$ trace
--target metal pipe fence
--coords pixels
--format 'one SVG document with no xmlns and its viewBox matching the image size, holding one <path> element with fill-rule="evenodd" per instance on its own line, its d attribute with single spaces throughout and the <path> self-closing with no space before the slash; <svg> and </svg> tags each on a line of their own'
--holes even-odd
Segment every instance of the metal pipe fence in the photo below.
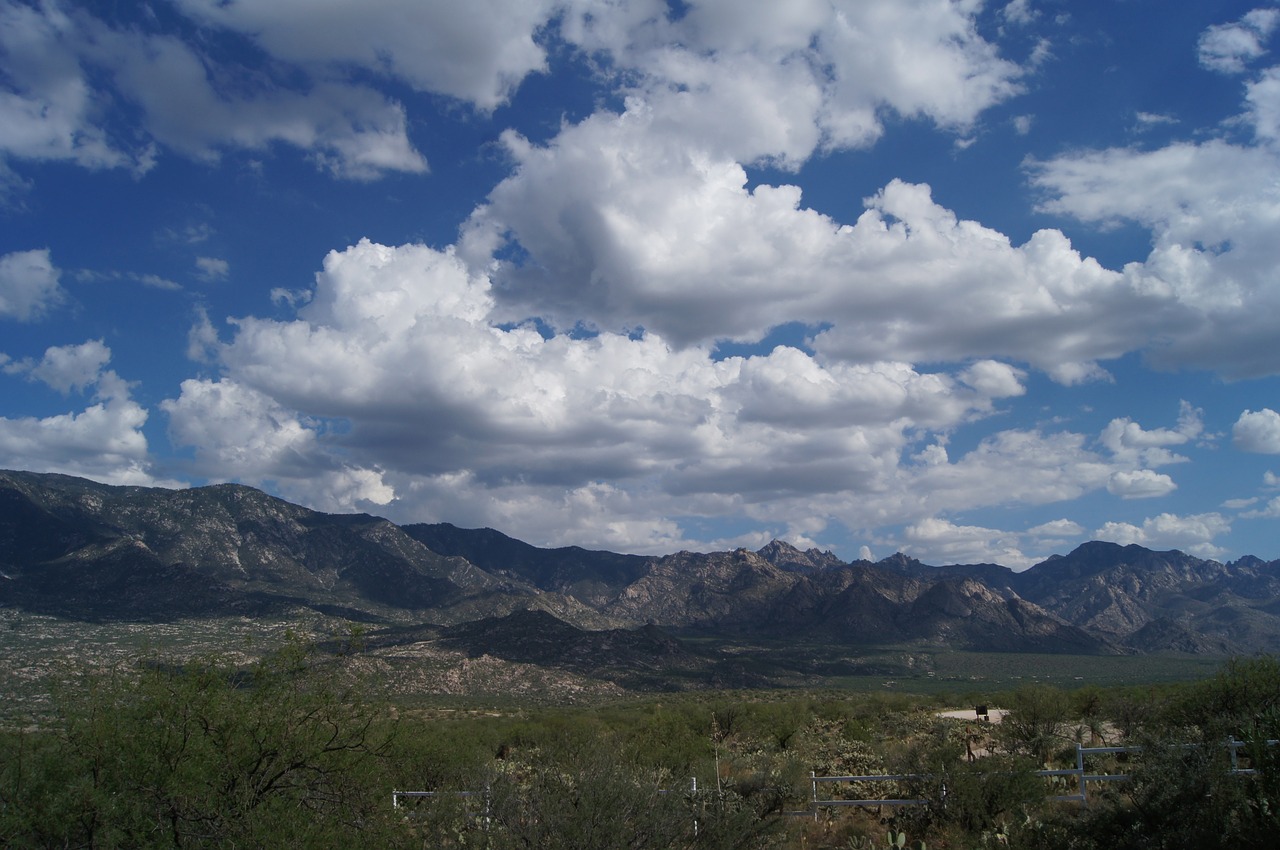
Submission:
<svg viewBox="0 0 1280 850">
<path fill-rule="evenodd" d="M 929 805 L 935 801 L 922 798 L 889 797 L 870 799 L 819 799 L 819 783 L 858 782 L 881 783 L 937 779 L 934 774 L 883 774 L 852 776 L 818 776 L 811 771 L 811 804 L 815 818 L 820 807 L 841 807 L 916 806 Z M 1088 805 L 1088 783 L 1124 782 L 1131 778 L 1128 773 L 1086 773 L 1086 757 L 1101 754 L 1128 754 L 1141 752 L 1143 748 L 1115 746 L 1101 747 L 1086 747 L 1076 744 L 1076 764 L 1074 768 L 1037 770 L 1034 775 L 1040 777 L 1075 777 L 1077 791 L 1072 794 L 1049 795 L 1046 799 L 1055 802 L 1077 802 L 1083 807 Z M 1249 743 L 1230 737 L 1224 744 L 1229 753 L 1232 768 L 1228 771 L 1231 775 L 1255 775 L 1256 768 L 1239 768 L 1239 751 Z M 1276 746 L 1280 741 L 1267 739 L 1266 746 Z M 946 790 L 945 781 L 940 792 L 945 799 Z"/>
<path fill-rule="evenodd" d="M 894 783 L 938 779 L 936 774 L 880 774 L 833 776 L 819 776 L 811 771 L 809 809 L 784 812 L 789 815 L 817 816 L 823 807 L 876 807 L 923 806 L 945 802 L 946 791 L 945 780 L 941 789 L 941 798 L 937 801 L 921 797 L 885 797 L 856 799 L 820 798 L 819 789 L 821 785 L 841 783 Z M 1132 777 L 1126 773 L 1086 773 L 1086 757 L 1105 754 L 1132 754 L 1142 752 L 1143 748 L 1118 746 L 1088 747 L 1076 744 L 1075 768 L 1034 770 L 1034 776 L 1047 778 L 1058 777 L 1075 777 L 1076 793 L 1049 795 L 1045 799 L 1055 802 L 1077 802 L 1083 807 L 1088 805 L 1088 790 L 1090 783 L 1126 782 Z M 400 808 L 403 801 L 415 799 L 488 797 L 487 789 L 481 792 L 469 791 L 418 791 L 392 790 L 392 808 Z M 1228 772 L 1233 775 L 1256 775 L 1257 768 L 1240 766 L 1239 752 L 1249 744 L 1231 737 L 1224 744 L 1229 753 L 1231 767 Z M 705 790 L 700 791 L 696 777 L 690 777 L 690 786 L 684 793 L 694 797 L 712 792 Z M 1276 746 L 1280 741 L 1267 739 L 1266 746 Z M 666 788 L 658 793 L 673 793 Z"/>
</svg>

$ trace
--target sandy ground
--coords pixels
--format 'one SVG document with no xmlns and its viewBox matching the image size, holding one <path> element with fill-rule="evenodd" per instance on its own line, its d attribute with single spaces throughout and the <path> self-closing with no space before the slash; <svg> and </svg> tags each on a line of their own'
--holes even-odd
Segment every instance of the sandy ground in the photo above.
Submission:
<svg viewBox="0 0 1280 850">
<path fill-rule="evenodd" d="M 1002 719 L 1009 711 L 993 707 L 988 709 L 988 720 L 984 721 L 976 714 L 973 708 L 940 712 L 937 716 L 942 717 L 968 720 L 978 722 L 989 722 L 995 724 L 1000 723 Z"/>
<path fill-rule="evenodd" d="M 966 756 L 971 761 L 991 754 L 989 737 L 983 730 L 983 726 L 998 725 L 1009 711 L 988 706 L 986 719 L 979 716 L 973 708 L 938 712 L 936 716 L 970 721 L 970 737 L 966 743 Z"/>
</svg>

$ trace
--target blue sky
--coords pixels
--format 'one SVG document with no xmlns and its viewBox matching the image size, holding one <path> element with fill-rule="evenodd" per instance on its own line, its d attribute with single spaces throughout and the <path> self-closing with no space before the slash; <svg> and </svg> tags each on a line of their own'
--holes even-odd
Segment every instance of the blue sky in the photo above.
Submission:
<svg viewBox="0 0 1280 850">
<path fill-rule="evenodd" d="M 1092 538 L 1183 550 L 1205 557 L 1280 556 L 1280 9 L 1275 3 L 880 0 L 493 0 L 464 4 L 416 0 L 98 3 L 0 0 L 0 467 L 62 472 L 115 483 L 179 486 L 238 480 L 322 510 L 493 527 L 531 542 L 651 553 L 761 545 L 776 537 L 854 558 L 904 551 L 929 563 L 994 561 L 1019 569 Z"/>
</svg>

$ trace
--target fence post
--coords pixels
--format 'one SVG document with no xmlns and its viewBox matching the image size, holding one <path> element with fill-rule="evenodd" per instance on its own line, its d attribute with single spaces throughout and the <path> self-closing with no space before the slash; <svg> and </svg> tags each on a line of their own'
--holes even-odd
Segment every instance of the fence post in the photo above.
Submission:
<svg viewBox="0 0 1280 850">
<path fill-rule="evenodd" d="M 818 797 L 816 771 L 811 770 L 810 774 L 811 778 L 811 784 L 812 794 L 811 798 L 815 822 L 817 822 L 819 809 L 818 804 Z"/>
<path fill-rule="evenodd" d="M 1228 736 L 1227 746 L 1230 754 L 1231 772 L 1234 776 L 1238 771 L 1238 746 L 1241 742 L 1236 741 L 1233 734 Z"/>
<path fill-rule="evenodd" d="M 1084 770 L 1084 751 L 1081 743 L 1077 742 L 1077 760 L 1078 782 L 1081 806 L 1083 808 L 1087 808 L 1087 783 Z"/>
<path fill-rule="evenodd" d="M 698 815 L 697 800 L 697 796 L 698 788 L 696 775 L 690 777 L 691 781 L 690 790 L 690 799 L 692 811 L 694 812 L 693 825 L 694 837 L 698 838 L 700 827 Z"/>
</svg>

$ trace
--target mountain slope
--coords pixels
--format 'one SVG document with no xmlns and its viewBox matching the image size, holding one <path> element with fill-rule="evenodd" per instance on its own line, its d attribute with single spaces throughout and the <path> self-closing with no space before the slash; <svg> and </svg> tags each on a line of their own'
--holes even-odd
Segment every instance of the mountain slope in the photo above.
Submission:
<svg viewBox="0 0 1280 850">
<path fill-rule="evenodd" d="M 668 632 L 829 645 L 907 645 L 1036 652 L 1234 652 L 1280 650 L 1280 562 L 1247 557 L 1226 565 L 1177 553 L 1093 541 L 1018 574 L 994 563 L 932 567 L 899 554 L 877 563 L 844 563 L 831 554 L 774 541 L 761 549 L 646 557 L 577 548 L 540 549 L 491 529 L 462 529 L 446 524 L 397 525 L 375 516 L 318 513 L 240 485 L 227 484 L 181 490 L 109 486 L 66 476 L 0 471 L 0 606 L 73 618 L 140 620 L 315 611 L 371 622 L 453 624 L 498 620 L 527 611 L 546 611 L 570 629 L 602 631 L 656 626 Z M 548 625 L 547 634 L 574 645 L 580 638 Z"/>
<path fill-rule="evenodd" d="M 540 590 L 566 594 L 592 605 L 600 605 L 615 596 L 620 590 L 643 576 L 651 559 L 641 556 L 589 550 L 578 547 L 542 549 L 512 538 L 493 529 L 463 529 L 448 523 L 410 524 L 402 527 L 406 534 L 440 555 L 460 557 L 490 574 L 529 583 Z"/>
<path fill-rule="evenodd" d="M 457 601 L 469 592 L 498 585 L 498 581 L 461 560 L 447 559 L 422 546 L 385 520 L 364 516 L 332 516 L 311 511 L 237 484 L 174 491 L 154 488 L 104 486 L 66 477 L 0 472 L 0 569 L 5 573 L 4 596 L 29 603 L 44 599 L 46 609 L 89 618 L 237 613 L 251 609 L 296 604 L 380 613 L 390 610 L 437 608 Z M 154 587 L 142 587 L 142 575 L 155 574 Z"/>
<path fill-rule="evenodd" d="M 1125 642 L 1143 651 L 1171 650 L 1184 652 L 1186 647 L 1215 646 L 1234 651 L 1280 650 L 1280 619 L 1269 608 L 1280 594 L 1280 564 L 1247 557 L 1228 565 L 1174 551 L 1157 552 L 1138 546 L 1095 541 L 1082 544 L 1066 556 L 1053 557 L 1010 579 L 1010 586 L 1023 596 L 1065 619 L 1108 639 Z"/>
</svg>

